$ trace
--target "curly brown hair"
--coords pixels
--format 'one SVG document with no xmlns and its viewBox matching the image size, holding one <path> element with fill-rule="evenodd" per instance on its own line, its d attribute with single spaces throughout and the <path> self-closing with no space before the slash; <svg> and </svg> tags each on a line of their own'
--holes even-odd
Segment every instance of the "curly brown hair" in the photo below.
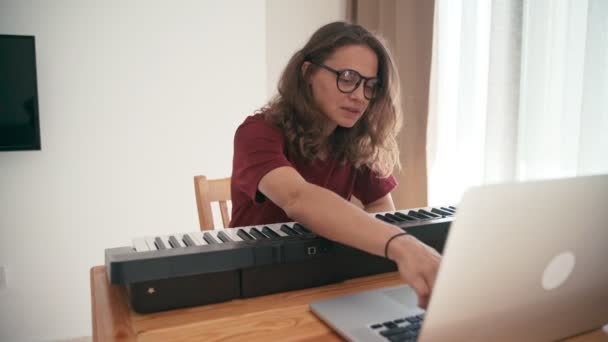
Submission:
<svg viewBox="0 0 608 342">
<path fill-rule="evenodd" d="M 267 120 L 282 130 L 286 139 L 287 153 L 290 158 L 302 158 L 313 161 L 322 147 L 322 127 L 325 116 L 316 105 L 307 80 L 318 67 L 312 64 L 302 73 L 302 66 L 305 61 L 322 63 L 332 55 L 337 48 L 349 45 L 364 45 L 372 49 L 378 57 L 378 77 L 381 85 L 370 102 L 365 113 L 352 128 L 337 127 L 328 140 L 327 152 L 342 162 L 350 162 L 356 167 L 366 166 L 383 178 L 389 176 L 395 166 L 400 167 L 399 154 L 396 137 L 401 125 L 401 112 L 399 103 L 399 81 L 396 68 L 390 53 L 383 39 L 359 25 L 342 22 L 335 22 L 326 25 L 317 30 L 303 48 L 294 54 L 281 75 L 278 86 L 278 93 L 262 110 Z"/>
</svg>

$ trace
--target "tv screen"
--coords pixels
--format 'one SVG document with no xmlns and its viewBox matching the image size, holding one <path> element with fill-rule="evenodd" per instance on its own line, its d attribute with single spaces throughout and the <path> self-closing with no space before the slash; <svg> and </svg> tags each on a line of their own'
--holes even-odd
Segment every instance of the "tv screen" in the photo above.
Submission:
<svg viewBox="0 0 608 342">
<path fill-rule="evenodd" d="M 0 35 L 0 151 L 31 150 L 41 150 L 39 124 L 35 46 L 35 38 L 32 36 Z"/>
</svg>

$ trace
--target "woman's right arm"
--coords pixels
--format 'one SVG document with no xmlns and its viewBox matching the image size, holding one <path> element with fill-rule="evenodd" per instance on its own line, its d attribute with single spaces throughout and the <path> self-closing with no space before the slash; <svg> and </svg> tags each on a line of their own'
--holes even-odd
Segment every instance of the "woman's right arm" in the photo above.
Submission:
<svg viewBox="0 0 608 342">
<path fill-rule="evenodd" d="M 308 182 L 292 167 L 284 166 L 273 169 L 263 176 L 258 185 L 258 190 L 278 206 L 284 210 L 289 217 L 303 224 L 319 235 L 327 238 L 365 251 L 372 254 L 383 256 L 386 243 L 390 237 L 402 232 L 399 228 L 376 219 L 331 191 Z M 437 252 L 410 235 L 405 235 L 391 241 L 388 251 L 389 258 L 397 263 L 401 275 L 417 293 L 420 307 L 426 307 L 433 287 L 441 258 Z"/>
</svg>

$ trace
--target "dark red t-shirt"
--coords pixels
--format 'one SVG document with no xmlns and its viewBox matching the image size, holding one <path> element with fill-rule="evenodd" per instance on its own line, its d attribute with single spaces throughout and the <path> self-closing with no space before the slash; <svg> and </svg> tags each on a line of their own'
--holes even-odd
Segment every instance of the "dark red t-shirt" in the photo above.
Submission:
<svg viewBox="0 0 608 342">
<path fill-rule="evenodd" d="M 257 114 L 248 117 L 237 129 L 234 140 L 234 152 L 231 182 L 232 217 L 229 227 L 236 227 L 292 221 L 282 209 L 266 198 L 257 190 L 259 182 L 263 176 L 273 169 L 284 166 L 294 167 L 306 181 L 333 191 L 349 201 L 353 195 L 365 205 L 379 199 L 387 194 L 395 188 L 397 184 L 395 177 L 379 178 L 365 166 L 357 169 L 350 163 L 342 163 L 333 159 L 308 161 L 304 160 L 289 160 L 285 152 L 285 140 L 282 131 L 265 120 L 263 114 Z"/>
</svg>

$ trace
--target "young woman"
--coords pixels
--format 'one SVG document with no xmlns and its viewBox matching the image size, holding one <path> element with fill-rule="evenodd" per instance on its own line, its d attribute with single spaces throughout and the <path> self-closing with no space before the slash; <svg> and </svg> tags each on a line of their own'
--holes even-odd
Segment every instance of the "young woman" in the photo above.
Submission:
<svg viewBox="0 0 608 342">
<path fill-rule="evenodd" d="M 258 113 L 247 118 L 238 128 L 235 135 L 231 194 L 233 207 L 231 226 L 235 227 L 291 221 L 298 221 L 320 236 L 395 260 L 402 277 L 416 290 L 420 306 L 426 307 L 441 259 L 437 252 L 409 235 L 402 235 L 400 229 L 369 216 L 369 212 L 390 211 L 395 209 L 390 193 L 397 184 L 391 172 L 399 163 L 396 135 L 400 125 L 400 111 L 398 101 L 398 78 L 389 52 L 380 39 L 362 27 L 342 22 L 336 22 L 324 26 L 314 33 L 306 45 L 291 58 L 280 79 L 277 96 Z M 363 203 L 365 211 L 348 202 L 353 195 Z"/>
</svg>

